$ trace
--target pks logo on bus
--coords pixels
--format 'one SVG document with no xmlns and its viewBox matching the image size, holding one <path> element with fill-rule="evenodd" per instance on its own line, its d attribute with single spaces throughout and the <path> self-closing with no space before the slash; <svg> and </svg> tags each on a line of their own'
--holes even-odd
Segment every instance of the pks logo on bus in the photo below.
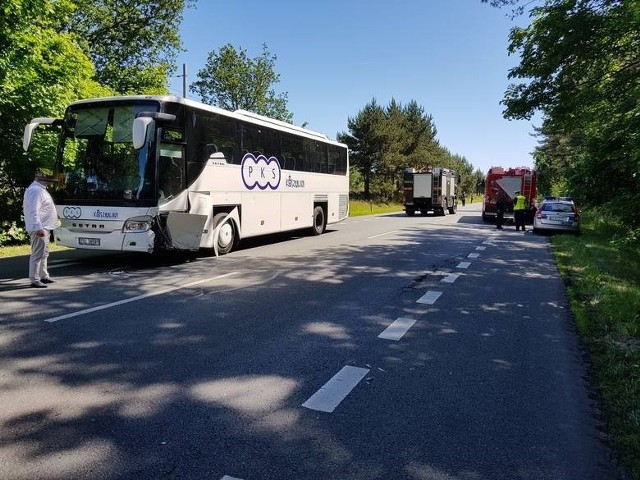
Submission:
<svg viewBox="0 0 640 480">
<path fill-rule="evenodd" d="M 267 189 L 276 190 L 280 184 L 281 178 L 281 170 L 278 160 L 274 157 L 267 158 L 261 154 L 256 157 L 250 153 L 246 153 L 243 158 L 241 165 L 242 179 L 247 189 L 252 190 L 257 187 L 261 190 Z"/>
<path fill-rule="evenodd" d="M 82 216 L 82 211 L 80 207 L 65 207 L 63 210 L 63 216 L 64 218 L 73 219 L 78 219 Z"/>
</svg>

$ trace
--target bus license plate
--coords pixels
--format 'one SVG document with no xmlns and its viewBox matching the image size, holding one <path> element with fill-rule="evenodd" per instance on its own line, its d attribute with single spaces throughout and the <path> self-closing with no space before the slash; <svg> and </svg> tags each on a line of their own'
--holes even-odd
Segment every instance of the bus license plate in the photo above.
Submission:
<svg viewBox="0 0 640 480">
<path fill-rule="evenodd" d="M 98 238 L 93 238 L 79 237 L 78 240 L 79 245 L 88 246 L 100 246 L 100 239 Z"/>
</svg>

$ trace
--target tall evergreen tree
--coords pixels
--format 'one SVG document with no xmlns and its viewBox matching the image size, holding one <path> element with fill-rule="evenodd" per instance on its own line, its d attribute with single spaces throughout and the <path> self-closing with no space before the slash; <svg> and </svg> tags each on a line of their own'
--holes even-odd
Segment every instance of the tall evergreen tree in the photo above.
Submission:
<svg viewBox="0 0 640 480">
<path fill-rule="evenodd" d="M 416 101 L 412 100 L 404 107 L 404 127 L 409 135 L 409 140 L 403 153 L 407 156 L 407 164 L 420 168 L 428 166 L 439 150 L 439 144 L 436 138 L 437 134 L 437 130 L 433 122 L 432 115 L 426 114 L 423 107 L 419 105 Z"/>
<path fill-rule="evenodd" d="M 451 153 L 440 145 L 436 137 L 437 131 L 431 116 L 425 113 L 425 109 L 412 100 L 404 106 L 393 98 L 387 107 L 380 106 L 374 98 L 354 117 L 348 120 L 348 132 L 338 133 L 338 139 L 349 146 L 352 171 L 356 170 L 359 178 L 363 179 L 365 198 L 370 199 L 375 192 L 386 200 L 397 199 L 401 191 L 404 170 L 409 167 L 420 169 L 429 166 L 439 166 L 455 169 L 460 175 L 461 180 L 471 184 L 472 168 L 469 162 L 463 157 Z"/>
<path fill-rule="evenodd" d="M 371 199 L 371 183 L 372 177 L 378 169 L 382 158 L 383 140 L 382 131 L 385 120 L 384 109 L 378 105 L 374 97 L 355 117 L 349 117 L 347 124 L 350 133 L 340 132 L 336 139 L 348 145 L 350 152 L 350 160 L 351 168 L 355 168 L 359 172 L 364 184 L 364 194 L 366 199 Z"/>
</svg>

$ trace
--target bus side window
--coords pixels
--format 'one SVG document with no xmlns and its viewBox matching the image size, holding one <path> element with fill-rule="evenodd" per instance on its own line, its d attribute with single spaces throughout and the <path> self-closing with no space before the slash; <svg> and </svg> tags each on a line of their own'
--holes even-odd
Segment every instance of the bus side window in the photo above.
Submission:
<svg viewBox="0 0 640 480">
<path fill-rule="evenodd" d="M 211 155 L 219 151 L 218 146 L 214 143 L 208 143 L 210 144 L 206 144 L 205 153 L 205 157 L 204 161 L 205 161 L 211 157 Z"/>
<path fill-rule="evenodd" d="M 345 175 L 347 170 L 347 150 L 333 145 L 328 145 L 329 163 L 329 168 L 328 173 L 332 174 L 341 175 Z"/>
<path fill-rule="evenodd" d="M 159 169 L 158 176 L 159 180 L 158 191 L 160 202 L 166 201 L 180 193 L 185 187 L 185 166 L 181 148 L 176 146 L 171 145 L 170 148 L 161 148 L 161 154 L 166 154 L 159 157 Z"/>
<path fill-rule="evenodd" d="M 282 168 L 284 169 L 291 170 L 295 170 L 295 158 L 293 157 L 287 157 L 283 156 L 283 163 Z"/>
<path fill-rule="evenodd" d="M 311 172 L 322 173 L 327 173 L 327 150 L 326 145 L 309 139 L 304 139 L 305 147 L 306 161 L 304 170 Z"/>
<path fill-rule="evenodd" d="M 187 174 L 188 184 L 192 184 L 198 177 L 202 172 L 204 163 L 199 162 L 188 162 L 187 167 Z"/>
<path fill-rule="evenodd" d="M 228 164 L 233 164 L 235 159 L 234 148 L 231 146 L 224 146 L 220 148 L 220 150 L 224 155 L 225 159 Z"/>
</svg>

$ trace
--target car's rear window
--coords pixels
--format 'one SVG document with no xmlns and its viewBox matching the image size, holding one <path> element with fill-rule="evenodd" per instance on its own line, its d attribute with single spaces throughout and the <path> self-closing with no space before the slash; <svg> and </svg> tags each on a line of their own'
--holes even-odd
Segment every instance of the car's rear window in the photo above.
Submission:
<svg viewBox="0 0 640 480">
<path fill-rule="evenodd" d="M 558 212 L 572 212 L 573 208 L 571 204 L 563 203 L 544 203 L 541 208 L 543 211 Z"/>
</svg>

